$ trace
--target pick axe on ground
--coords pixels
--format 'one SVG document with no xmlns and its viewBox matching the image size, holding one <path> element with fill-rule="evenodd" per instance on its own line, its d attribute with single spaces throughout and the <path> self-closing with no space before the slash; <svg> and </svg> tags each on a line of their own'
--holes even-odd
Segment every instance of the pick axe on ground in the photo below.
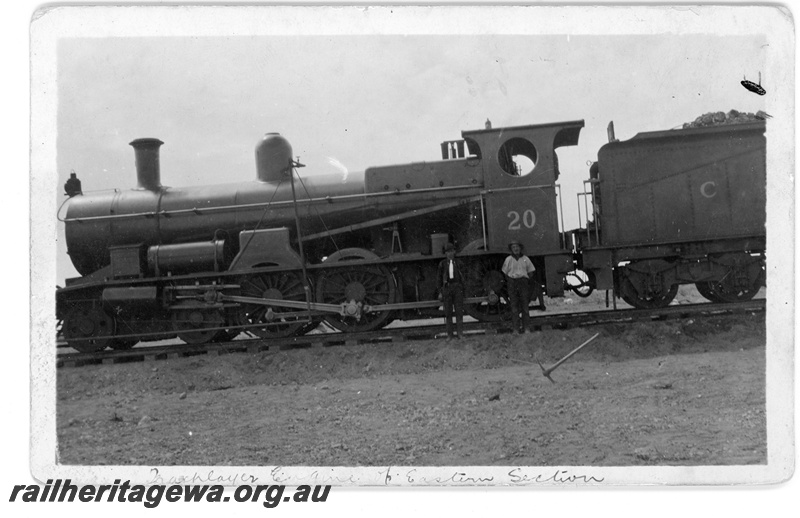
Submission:
<svg viewBox="0 0 800 518">
<path fill-rule="evenodd" d="M 544 376 L 548 378 L 552 383 L 555 383 L 553 379 L 549 375 L 558 367 L 565 362 L 571 357 L 596 338 L 601 333 L 597 333 L 582 344 L 569 353 L 549 368 L 545 368 L 542 364 L 537 357 L 537 362 L 540 367 L 542 371 Z"/>
</svg>

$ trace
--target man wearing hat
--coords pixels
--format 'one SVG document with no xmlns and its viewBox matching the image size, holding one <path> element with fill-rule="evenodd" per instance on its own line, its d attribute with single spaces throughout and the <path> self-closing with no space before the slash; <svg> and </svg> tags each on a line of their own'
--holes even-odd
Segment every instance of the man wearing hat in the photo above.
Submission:
<svg viewBox="0 0 800 518">
<path fill-rule="evenodd" d="M 530 300 L 529 281 L 535 272 L 535 268 L 529 258 L 522 254 L 523 248 L 521 242 L 513 241 L 508 245 L 511 253 L 506 259 L 502 267 L 502 272 L 506 276 L 510 303 L 512 311 L 513 330 L 521 334 L 528 332 L 529 328 L 529 304 Z M 520 313 L 522 317 L 522 328 L 520 328 Z"/>
<path fill-rule="evenodd" d="M 455 312 L 458 339 L 463 338 L 464 286 L 463 268 L 460 261 L 455 258 L 455 246 L 451 243 L 447 243 L 443 249 L 447 257 L 438 264 L 438 277 L 439 299 L 443 302 L 445 314 L 445 321 L 448 340 L 453 337 L 453 330 L 452 317 Z"/>
</svg>

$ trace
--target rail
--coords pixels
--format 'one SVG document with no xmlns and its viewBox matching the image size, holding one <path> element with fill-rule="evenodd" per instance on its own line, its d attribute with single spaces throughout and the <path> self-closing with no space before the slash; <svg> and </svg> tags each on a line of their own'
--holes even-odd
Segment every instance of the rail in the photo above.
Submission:
<svg viewBox="0 0 800 518">
<path fill-rule="evenodd" d="M 336 304 L 329 304 L 313 302 L 309 303 L 305 301 L 298 301 L 238 296 L 220 294 L 215 302 L 209 303 L 198 301 L 195 305 L 182 303 L 175 306 L 175 309 L 211 309 L 217 307 L 225 302 L 260 305 L 269 307 L 293 309 L 297 309 L 301 311 L 282 312 L 273 312 L 267 322 L 259 322 L 254 324 L 232 325 L 209 327 L 203 327 L 202 331 L 246 331 L 250 329 L 286 325 L 286 319 L 305 318 L 334 314 L 349 317 L 358 317 L 364 313 L 427 308 L 436 308 L 442 306 L 442 302 L 437 300 L 373 305 L 365 305 L 348 303 Z M 157 339 L 168 335 L 163 331 L 131 334 L 116 334 L 112 336 L 94 336 L 70 339 L 71 342 L 86 342 L 95 340 L 145 338 L 150 339 Z M 477 304 L 489 302 L 489 297 L 468 297 L 464 299 L 464 304 Z"/>
<path fill-rule="evenodd" d="M 399 327 L 359 333 L 318 333 L 266 341 L 260 338 L 245 339 L 219 343 L 148 346 L 144 344 L 128 350 L 112 350 L 93 353 L 58 353 L 56 360 L 57 367 L 76 367 L 104 363 L 121 363 L 176 358 L 202 354 L 217 355 L 223 353 L 242 352 L 255 353 L 268 350 L 281 350 L 299 347 L 329 346 L 365 343 L 375 344 L 400 341 L 433 339 L 446 332 L 443 323 L 432 325 Z M 537 314 L 531 317 L 531 326 L 535 329 L 555 329 L 612 324 L 622 324 L 683 318 L 692 318 L 749 313 L 763 313 L 766 309 L 766 298 L 737 303 L 705 303 L 681 305 L 673 305 L 655 310 L 631 309 L 594 311 L 554 314 Z M 511 322 L 503 321 L 498 323 L 476 322 L 464 322 L 464 328 L 468 338 L 511 332 Z"/>
</svg>

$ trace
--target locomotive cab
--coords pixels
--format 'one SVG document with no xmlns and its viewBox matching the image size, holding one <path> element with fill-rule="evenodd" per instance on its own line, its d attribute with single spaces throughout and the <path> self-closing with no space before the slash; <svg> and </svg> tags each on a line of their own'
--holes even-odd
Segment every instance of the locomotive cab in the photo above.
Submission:
<svg viewBox="0 0 800 518">
<path fill-rule="evenodd" d="M 536 264 L 548 295 L 553 296 L 563 295 L 564 276 L 574 269 L 571 247 L 566 243 L 560 218 L 561 210 L 557 180 L 559 173 L 556 148 L 577 145 L 584 120 L 546 124 L 510 127 L 462 132 L 471 154 L 480 157 L 484 165 L 485 187 L 483 193 L 488 232 L 486 238 L 487 250 L 506 252 L 508 243 L 519 241 Z"/>
</svg>

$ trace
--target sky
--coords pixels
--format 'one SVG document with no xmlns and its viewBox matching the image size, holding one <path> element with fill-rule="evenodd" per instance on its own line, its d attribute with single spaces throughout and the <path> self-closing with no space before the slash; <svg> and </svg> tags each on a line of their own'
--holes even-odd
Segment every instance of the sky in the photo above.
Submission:
<svg viewBox="0 0 800 518">
<path fill-rule="evenodd" d="M 258 26 L 276 27 L 258 17 L 231 25 L 204 19 L 191 27 L 150 20 L 133 29 L 116 18 L 99 22 L 85 14 L 30 37 L 28 29 L 36 2 L 10 3 L 3 18 L 4 69 L 14 71 L 5 81 L 3 137 L 12 161 L 6 180 L 11 183 L 1 210 L 11 231 L 6 257 L 7 272 L 24 272 L 29 254 L 13 252 L 13 245 L 31 239 L 29 275 L 8 275 L 7 294 L 31 294 L 30 307 L 9 297 L 4 313 L 8 349 L 2 372 L 7 399 L 2 490 L 9 492 L 14 484 L 35 483 L 30 472 L 39 423 L 43 401 L 55 399 L 40 385 L 53 351 L 35 345 L 51 343 L 53 325 L 42 317 L 41 307 L 52 308 L 52 285 L 73 274 L 63 248 L 63 228 L 54 224 L 57 207 L 64 200 L 62 184 L 73 168 L 89 190 L 135 186 L 131 139 L 148 136 L 162 138 L 162 179 L 165 185 L 184 186 L 254 178 L 254 146 L 264 132 L 281 131 L 308 165 L 303 174 L 323 172 L 333 157 L 354 171 L 373 165 L 437 159 L 439 141 L 458 137 L 461 130 L 482 128 L 487 117 L 495 126 L 583 119 L 587 122 L 578 147 L 561 149 L 562 184 L 577 189 L 606 137 L 606 124 L 614 119 L 618 138 L 627 139 L 640 131 L 669 129 L 709 111 L 766 109 L 773 117 L 794 119 L 796 114 L 773 110 L 776 95 L 794 97 L 794 48 L 776 47 L 775 34 L 748 14 L 722 23 L 716 12 L 687 15 L 650 31 L 646 15 L 595 17 L 594 11 L 578 16 L 491 16 L 467 23 L 460 19 L 446 30 L 459 35 L 420 38 L 420 31 L 439 33 L 426 18 L 407 31 L 409 37 L 371 38 L 320 36 L 309 38 L 266 37 Z M 533 514 L 587 512 L 594 516 L 673 515 L 708 508 L 726 516 L 751 516 L 763 511 L 765 503 L 790 505 L 796 482 L 775 487 L 582 490 L 559 491 L 461 490 L 337 490 L 325 507 L 326 515 L 378 513 L 385 517 L 437 512 L 477 517 L 499 512 Z M 139 515 L 139 508 L 80 506 L 85 516 Z M 767 96 L 760 98 L 743 90 L 738 83 L 744 77 L 755 80 L 760 70 Z M 275 33 L 316 31 L 319 24 L 303 23 Z M 191 511 L 202 516 L 218 515 L 220 509 L 198 506 Z M 319 514 L 317 509 L 284 508 L 300 515 Z M 36 36 L 53 44 L 40 54 Z M 30 236 L 21 218 L 27 211 L 31 218 Z M 464 37 L 464 32 L 491 33 L 498 35 Z M 794 276 L 781 277 L 792 289 Z M 42 251 L 49 256 L 42 262 L 35 258 Z M 39 84 L 41 67 L 48 69 Z"/>
<path fill-rule="evenodd" d="M 770 89 L 770 78 L 763 75 L 770 49 L 764 36 L 674 35 L 597 36 L 593 35 L 385 35 L 67 38 L 58 41 L 57 200 L 63 200 L 63 183 L 73 170 L 82 181 L 84 191 L 136 187 L 133 151 L 128 142 L 141 137 L 157 137 L 166 143 L 161 149 L 161 184 L 168 186 L 189 186 L 253 180 L 255 176 L 254 147 L 265 132 L 279 132 L 287 138 L 304 164 L 303 175 L 362 170 L 371 166 L 440 159 L 439 142 L 460 138 L 461 130 L 481 129 L 488 118 L 495 127 L 585 119 L 579 145 L 559 150 L 564 213 L 568 229 L 578 227 L 576 197 L 600 146 L 607 142 L 606 125 L 614 120 L 617 139 L 627 139 L 639 132 L 675 128 L 707 112 L 737 110 L 752 113 L 766 108 L 766 100 L 744 89 L 739 82 L 746 76 Z M 65 257 L 63 240 L 59 240 L 59 278 L 75 275 Z"/>
</svg>

